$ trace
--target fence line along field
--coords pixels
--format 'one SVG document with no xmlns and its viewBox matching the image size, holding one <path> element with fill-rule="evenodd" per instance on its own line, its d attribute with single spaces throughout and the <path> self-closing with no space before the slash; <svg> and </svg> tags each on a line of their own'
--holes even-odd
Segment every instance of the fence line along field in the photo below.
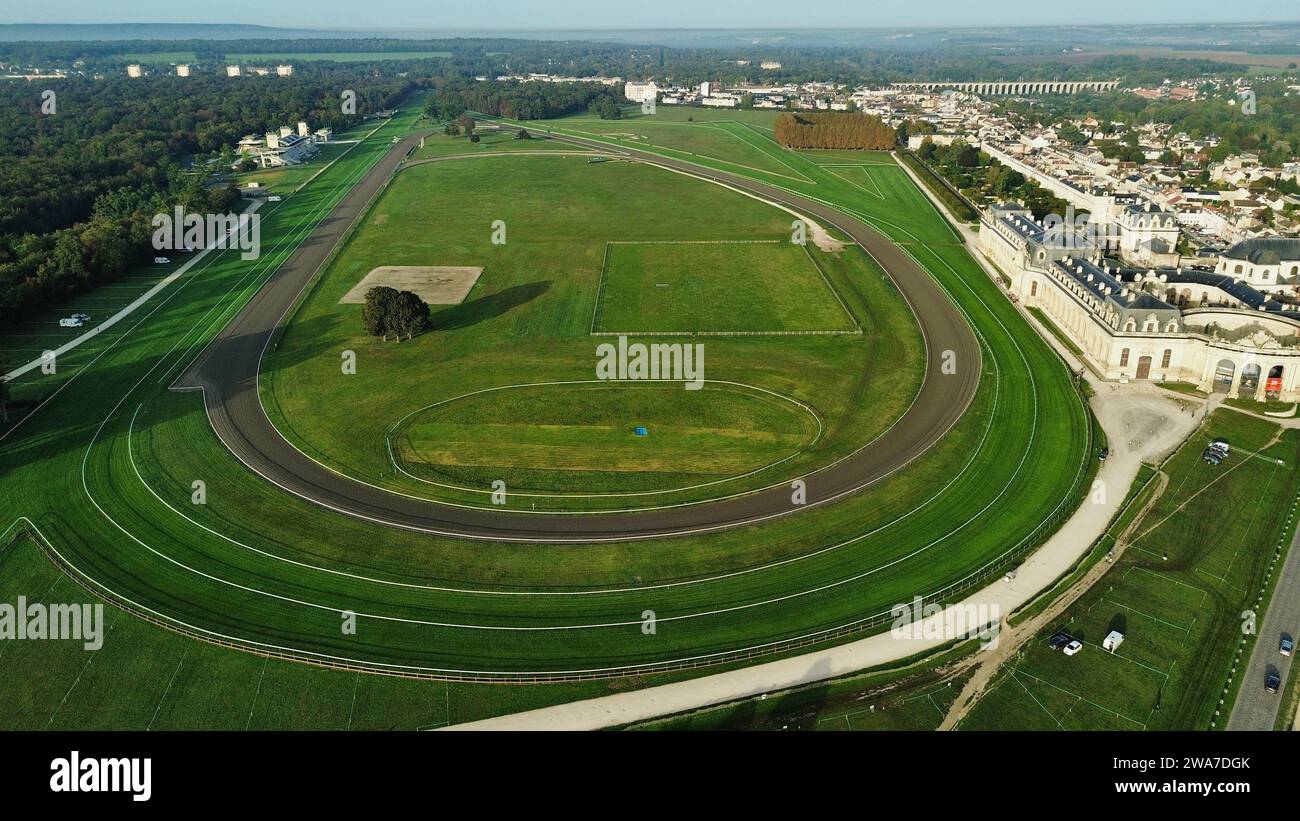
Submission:
<svg viewBox="0 0 1300 821">
<path fill-rule="evenodd" d="M 788 182 L 904 243 L 976 327 L 982 346 L 981 385 L 967 413 L 940 443 L 895 475 L 835 505 L 743 529 L 664 540 L 583 545 L 474 544 L 382 527 L 316 507 L 249 473 L 215 438 L 200 395 L 166 389 L 209 339 L 274 270 L 275 256 L 302 239 L 338 196 L 412 121 L 393 121 L 282 205 L 262 225 L 268 260 L 251 270 L 229 253 L 171 295 L 138 331 L 124 335 L 4 445 L 4 490 L 70 574 L 98 594 L 200 635 L 318 662 L 434 676 L 633 676 L 633 685 L 671 680 L 674 666 L 721 665 L 741 655 L 806 648 L 850 636 L 898 602 L 950 586 L 979 584 L 1077 503 L 1090 475 L 1090 420 L 1063 367 L 961 248 L 923 244 L 953 234 L 933 210 L 863 192 L 738 117 L 714 147 L 735 144 Z M 625 494 L 667 490 L 665 504 L 679 504 L 807 474 L 887 432 L 917 394 L 925 348 L 911 311 L 879 265 L 854 245 L 835 251 L 790 246 L 790 213 L 727 189 L 639 162 L 600 162 L 561 151 L 474 154 L 469 142 L 438 135 L 425 142 L 447 150 L 398 173 L 311 288 L 261 364 L 260 395 L 279 431 L 310 456 L 361 481 L 457 503 L 486 505 L 481 492 L 441 487 L 399 472 L 386 445 L 391 435 L 412 474 L 419 458 L 449 479 L 477 484 L 498 468 L 544 493 L 596 487 L 591 468 L 615 468 Z M 692 253 L 735 238 L 770 240 L 736 247 L 781 256 L 751 260 L 768 277 L 797 277 L 802 304 L 734 305 L 766 326 L 831 321 L 863 332 L 837 335 L 704 337 L 707 382 L 741 386 L 712 394 L 711 416 L 693 412 L 686 390 L 645 394 L 620 414 L 616 399 L 591 400 L 555 385 L 525 390 L 494 409 L 519 424 L 476 439 L 450 415 L 416 413 L 409 429 L 393 428 L 403 417 L 446 400 L 502 386 L 592 381 L 599 343 L 591 328 L 608 243 L 667 241 Z M 399 344 L 365 336 L 359 307 L 339 300 L 376 267 L 434 265 L 483 269 L 463 303 L 434 308 L 432 331 Z M 187 660 L 137 667 L 138 677 L 158 692 L 194 673 Z M 465 437 L 473 465 L 429 455 L 443 434 Z M 586 435 L 572 464 L 537 463 L 560 441 Z M 358 674 L 334 670 L 322 703 L 338 706 Z M 401 726 L 446 720 L 417 709 L 422 690 L 410 690 Z M 561 501 L 572 510 L 620 509 L 630 503 L 624 497 Z M 577 684 L 541 687 L 533 704 L 575 697 Z M 716 439 L 714 459 L 684 459 L 693 439 Z M 491 710 L 524 705 L 515 688 L 497 688 Z M 663 448 L 639 470 L 627 447 Z M 342 610 L 358 614 L 356 637 L 338 630 Z M 669 259 L 679 283 L 702 266 Z M 660 619 L 653 641 L 640 628 L 646 609 Z M 340 351 L 357 354 L 356 374 L 340 373 Z M 742 273 L 719 261 L 717 276 L 735 284 Z M 726 487 L 698 487 L 716 476 L 739 471 Z M 507 225 L 504 245 L 491 242 L 496 219 Z M 199 477 L 207 491 L 204 505 L 191 501 Z M 632 398 L 641 386 L 621 385 L 607 390 Z M 521 494 L 507 504 L 523 511 L 534 501 Z M 89 418 L 79 392 L 98 397 Z M 492 406 L 463 409 L 486 420 Z M 784 396 L 809 410 L 783 410 Z M 42 445 L 63 430 L 54 453 Z M 671 309 L 689 320 L 689 304 Z"/>
</svg>

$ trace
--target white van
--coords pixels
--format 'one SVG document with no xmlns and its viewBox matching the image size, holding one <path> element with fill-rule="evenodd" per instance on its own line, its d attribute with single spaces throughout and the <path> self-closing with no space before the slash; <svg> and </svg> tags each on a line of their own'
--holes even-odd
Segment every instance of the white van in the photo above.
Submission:
<svg viewBox="0 0 1300 821">
<path fill-rule="evenodd" d="M 66 328 L 77 328 L 83 325 L 83 321 L 76 317 L 69 317 L 59 319 L 59 326 Z"/>
<path fill-rule="evenodd" d="M 278 195 L 272 195 L 267 197 L 267 202 L 282 202 L 282 196 Z"/>
<path fill-rule="evenodd" d="M 169 264 L 171 260 L 167 257 L 159 256 L 153 259 L 154 264 Z"/>
</svg>

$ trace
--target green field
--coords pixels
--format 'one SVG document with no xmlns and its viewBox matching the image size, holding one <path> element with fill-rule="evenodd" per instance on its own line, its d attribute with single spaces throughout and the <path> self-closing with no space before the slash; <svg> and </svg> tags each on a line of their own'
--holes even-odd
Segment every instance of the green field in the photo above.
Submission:
<svg viewBox="0 0 1300 821">
<path fill-rule="evenodd" d="M 738 173 L 759 172 L 794 181 L 810 180 L 779 153 L 770 152 L 763 144 L 775 145 L 767 135 L 776 117 L 777 112 L 761 111 L 716 112 L 692 107 L 661 106 L 652 114 L 643 114 L 636 105 L 624 109 L 624 120 L 603 120 L 586 114 L 528 124 L 529 130 L 541 134 L 553 132 L 608 139 L 613 145 L 622 144 L 644 149 L 655 148 L 671 156 L 686 159 L 697 158 Z"/>
<path fill-rule="evenodd" d="M 506 471 L 525 480 L 526 489 L 550 487 L 596 492 L 602 472 L 583 478 L 538 456 L 530 468 L 497 445 L 498 464 L 482 464 L 489 455 L 481 446 L 464 455 L 474 468 L 399 465 L 389 448 L 395 424 L 414 410 L 498 386 L 593 380 L 602 344 L 617 341 L 602 333 L 837 331 L 841 334 L 770 338 L 735 335 L 704 337 L 705 378 L 765 389 L 809 407 L 828 429 L 815 446 L 764 472 L 750 469 L 777 461 L 761 436 L 733 439 L 728 465 L 752 466 L 735 472 L 720 464 L 710 479 L 685 462 L 665 480 L 656 505 L 696 500 L 785 481 L 848 454 L 889 427 L 908 405 L 919 384 L 922 345 L 906 305 L 882 279 L 874 262 L 856 247 L 830 252 L 790 244 L 790 214 L 746 196 L 645 165 L 623 162 L 596 163 L 558 154 L 461 157 L 458 153 L 437 162 L 413 163 L 399 173 L 310 295 L 263 369 L 263 399 L 280 429 L 307 453 L 341 471 L 404 492 L 480 505 Z M 338 300 L 372 269 L 382 265 L 465 265 L 484 269 L 462 305 L 434 307 L 433 332 L 411 342 L 390 345 L 363 335 L 359 307 Z M 523 509 L 621 508 L 630 504 L 616 490 L 654 490 L 647 473 L 622 477 L 608 493 L 563 501 L 518 497 Z M 647 466 L 675 461 L 674 430 L 661 426 L 656 437 L 641 443 Z M 579 443 L 581 415 L 545 431 L 547 443 Z M 329 351 L 356 350 L 358 373 L 342 380 Z M 549 393 L 531 393 L 534 409 L 516 416 L 551 414 Z M 492 243 L 492 224 L 506 225 L 506 244 Z M 602 426 L 630 427 L 631 418 L 599 420 Z M 593 461 L 594 450 L 567 462 Z M 477 476 L 478 486 L 465 487 L 465 476 Z M 563 204 L 554 202 L 557 188 L 566 191 Z M 738 474 L 732 483 L 711 482 Z"/>
<path fill-rule="evenodd" d="M 730 385 L 707 385 L 697 391 L 685 391 L 682 386 L 651 383 L 543 385 L 483 393 L 445 403 L 409 419 L 392 436 L 402 466 L 425 479 L 463 486 L 488 487 L 497 478 L 517 492 L 597 492 L 609 494 L 720 481 L 785 461 L 815 442 L 821 431 L 821 421 L 803 405 L 770 394 Z M 647 436 L 635 435 L 635 427 L 647 427 Z"/>
<path fill-rule="evenodd" d="M 700 332 L 709 333 L 855 331 L 854 321 L 804 246 L 778 241 L 755 242 L 721 240 L 714 242 L 612 242 L 607 246 L 593 328 L 600 333 Z"/>
<path fill-rule="evenodd" d="M 627 109 L 627 120 L 601 120 L 586 116 L 525 123 L 530 131 L 558 136 L 566 134 L 604 141 L 612 147 L 629 146 L 758 179 L 833 206 L 864 221 L 898 242 L 944 245 L 963 241 L 887 152 L 865 151 L 794 151 L 782 148 L 769 135 L 778 111 L 716 111 L 660 105 L 654 114 L 643 114 L 634 106 Z M 839 166 L 858 166 L 858 171 L 848 171 Z"/>
<path fill-rule="evenodd" d="M 480 129 L 476 131 L 479 137 L 479 142 L 471 142 L 468 135 L 449 136 L 439 133 L 430 134 L 412 156 L 413 162 L 430 158 L 469 154 L 492 154 L 506 151 L 513 152 L 556 151 L 587 155 L 586 151 L 571 144 L 547 138 L 540 134 L 529 140 L 515 139 L 513 132 L 496 132 Z"/>
<path fill-rule="evenodd" d="M 899 169 L 880 169 L 883 199 L 778 146 L 749 122 L 732 123 L 715 149 L 744 142 L 728 163 L 762 157 L 795 188 L 868 221 L 907 248 L 967 314 L 985 349 L 981 386 L 971 409 L 941 443 L 905 470 L 834 506 L 745 529 L 664 541 L 571 546 L 468 543 L 376 527 L 317 508 L 249 474 L 215 439 L 198 394 L 170 392 L 166 387 L 346 189 L 414 118 L 403 114 L 276 207 L 263 221 L 263 258 L 252 265 L 219 254 L 151 303 L 98 355 L 66 374 L 56 390 L 30 378 L 50 401 L 0 438 L 0 492 L 8 521 L 21 516 L 67 571 L 98 594 L 198 636 L 320 661 L 445 676 L 640 673 L 609 687 L 660 683 L 674 666 L 724 661 L 759 644 L 779 655 L 885 627 L 890 606 L 920 592 L 941 596 L 994 577 L 1044 538 L 1076 505 L 1091 477 L 1089 417 L 1060 361 L 1033 333 Z M 514 156 L 413 164 L 401 171 L 307 297 L 263 369 L 261 391 L 274 420 L 295 443 L 334 468 L 385 484 L 442 495 L 410 477 L 396 478 L 383 444 L 394 423 L 413 410 L 482 388 L 559 379 L 591 379 L 597 338 L 589 336 L 605 244 L 646 225 L 673 241 L 745 234 L 787 241 L 790 215 L 713 185 L 627 162 L 588 164 L 585 158 Z M 882 432 L 916 392 L 921 339 L 904 303 L 872 261 L 854 249 L 831 253 L 808 249 L 863 330 L 860 336 L 710 338 L 707 377 L 751 384 L 804 401 L 824 419 L 826 434 L 779 469 L 820 465 Z M 363 337 L 354 307 L 337 304 L 342 293 L 376 264 L 483 265 L 483 277 L 463 305 L 437 309 L 438 330 L 399 345 Z M 480 714 L 575 697 L 573 686 L 482 687 Z M 320 671 L 323 727 L 345 725 L 356 672 Z M 412 726 L 442 720 L 413 684 L 367 722 Z M 156 685 L 176 668 L 139 653 L 115 666 L 124 679 Z M 0 677 L 0 700 L 32 687 L 29 677 Z M 339 375 L 339 352 L 348 347 L 359 354 L 356 376 Z M 710 423 L 725 430 L 762 415 L 752 408 Z M 343 610 L 359 614 L 355 636 L 338 629 Z M 505 220 L 510 241 L 494 247 L 490 225 Z M 639 629 L 647 608 L 660 620 L 653 637 Z M 206 483 L 206 504 L 192 503 L 193 481 Z M 201 719 L 199 705 L 167 726 Z M 794 430 L 774 417 L 772 431 Z"/>
<path fill-rule="evenodd" d="M 410 679 L 342 671 L 254 655 L 181 636 L 108 605 L 104 614 L 105 642 L 100 650 L 88 653 L 79 641 L 7 641 L 0 645 L 0 679 L 5 697 L 0 700 L 0 726 L 8 730 L 285 730 L 302 729 L 405 730 L 430 729 L 544 705 L 560 699 L 588 698 L 619 691 L 627 682 L 603 681 L 524 687 Z M 14 603 L 20 594 L 40 603 L 84 603 L 95 599 L 60 571 L 27 539 L 0 549 L 0 602 Z"/>
<path fill-rule="evenodd" d="M 1162 468 L 1169 478 L 1168 488 L 1141 521 L 1134 540 L 1112 569 L 1056 623 L 999 672 L 997 682 L 962 723 L 962 729 L 1205 729 L 1224 726 L 1233 696 L 1219 705 L 1241 637 L 1241 612 L 1254 604 L 1279 541 L 1290 534 L 1280 511 L 1289 510 L 1300 488 L 1300 432 L 1282 431 L 1268 422 L 1221 409 Z M 1214 437 L 1224 437 L 1233 445 L 1233 455 L 1217 468 L 1201 461 L 1201 450 Z M 1085 649 L 1071 658 L 1049 648 L 1045 642 L 1059 628 L 1084 641 Z M 1127 637 L 1115 654 L 1102 650 L 1099 642 L 1113 629 Z"/>
</svg>

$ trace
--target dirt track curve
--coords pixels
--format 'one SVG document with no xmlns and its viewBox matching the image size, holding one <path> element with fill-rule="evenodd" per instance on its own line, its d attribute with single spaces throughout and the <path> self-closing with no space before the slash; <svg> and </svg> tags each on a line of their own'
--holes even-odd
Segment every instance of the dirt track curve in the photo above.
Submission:
<svg viewBox="0 0 1300 821">
<path fill-rule="evenodd" d="M 207 414 L 218 437 L 245 465 L 275 485 L 323 507 L 388 526 L 460 538 L 543 543 L 629 541 L 725 529 L 801 512 L 846 496 L 902 468 L 940 440 L 965 411 L 977 389 L 981 360 L 978 342 L 964 318 L 931 276 L 900 248 L 871 227 L 828 207 L 769 185 L 673 159 L 569 137 L 564 140 L 605 154 L 647 163 L 727 185 L 796 210 L 851 237 L 883 267 L 908 302 L 924 335 L 927 353 L 926 375 L 915 401 L 890 430 L 854 454 L 806 476 L 807 504 L 793 506 L 790 487 L 783 485 L 734 497 L 676 507 L 632 512 L 536 514 L 450 505 L 403 495 L 338 474 L 304 455 L 280 435 L 263 409 L 257 389 L 260 362 L 276 328 L 352 224 L 399 166 L 421 136 L 415 133 L 394 146 L 341 201 L 175 383 L 177 389 L 203 389 Z M 941 367 L 945 350 L 956 354 L 956 374 L 944 374 Z"/>
</svg>

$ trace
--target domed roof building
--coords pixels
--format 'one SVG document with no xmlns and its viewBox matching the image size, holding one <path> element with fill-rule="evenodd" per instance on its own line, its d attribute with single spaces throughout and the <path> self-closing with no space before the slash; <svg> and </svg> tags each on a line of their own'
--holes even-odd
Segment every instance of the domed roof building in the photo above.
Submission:
<svg viewBox="0 0 1300 821">
<path fill-rule="evenodd" d="M 1300 281 L 1300 239 L 1277 237 L 1260 237 L 1242 241 L 1231 247 L 1221 255 L 1216 271 L 1244 281 L 1259 289 L 1268 291 L 1289 290 Z"/>
</svg>

